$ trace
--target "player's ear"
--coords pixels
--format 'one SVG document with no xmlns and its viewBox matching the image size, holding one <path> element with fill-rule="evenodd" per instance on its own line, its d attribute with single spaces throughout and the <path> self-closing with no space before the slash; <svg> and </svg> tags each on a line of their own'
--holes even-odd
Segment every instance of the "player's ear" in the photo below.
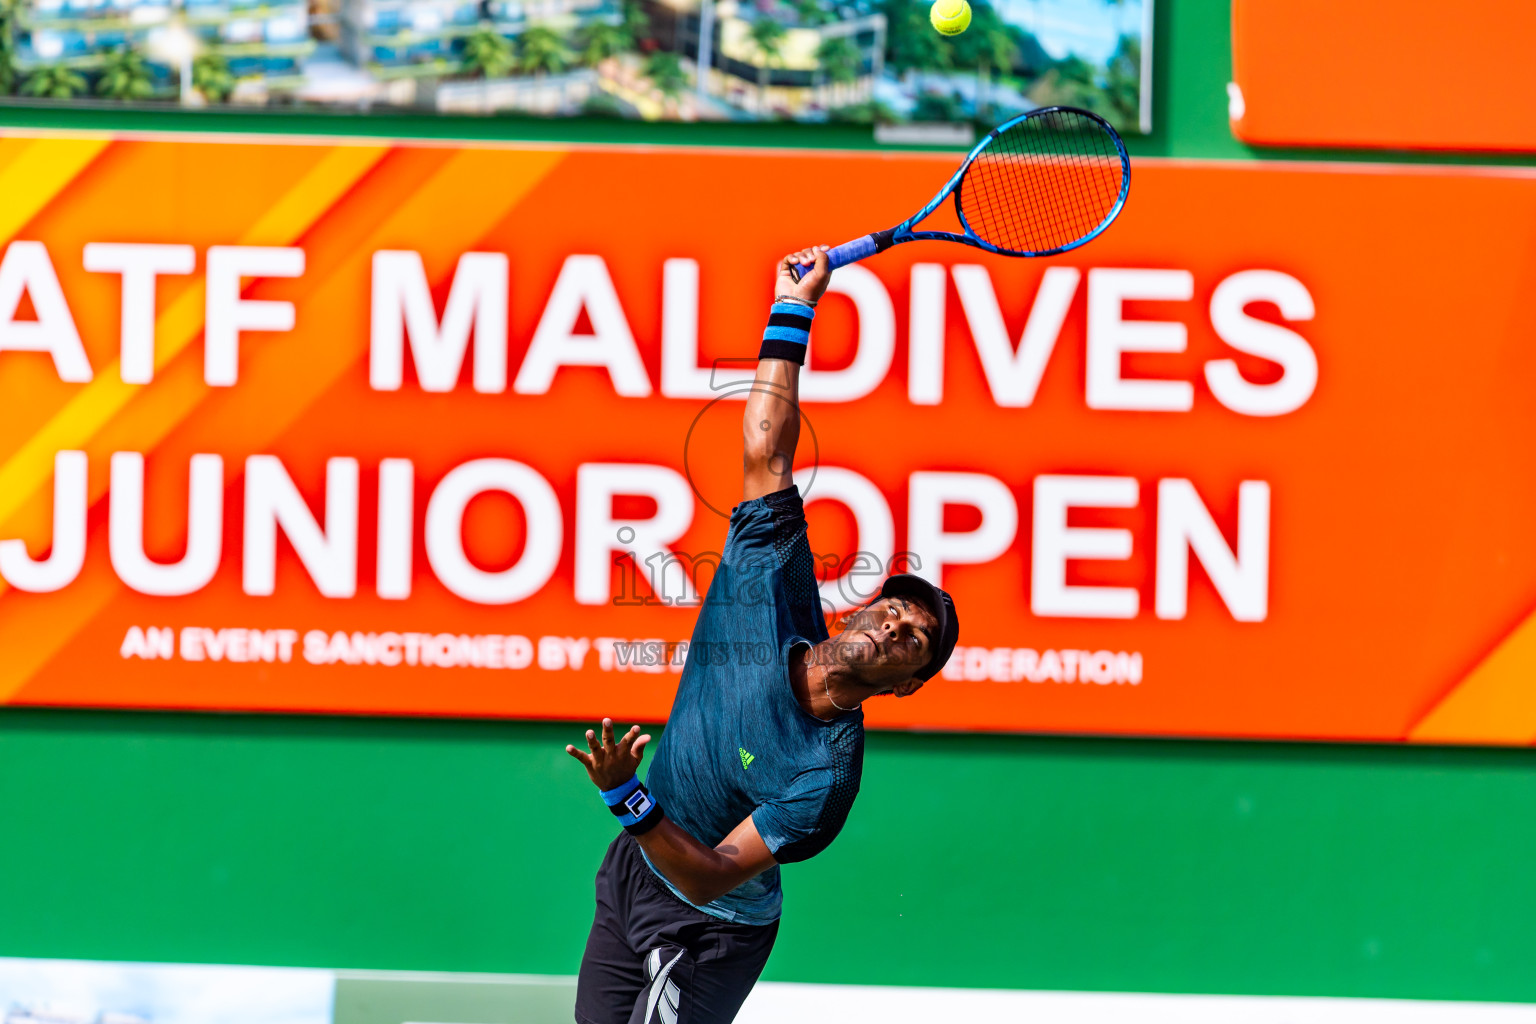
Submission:
<svg viewBox="0 0 1536 1024">
<path fill-rule="evenodd" d="M 914 676 L 906 679 L 892 687 L 891 692 L 898 698 L 909 696 L 922 688 L 925 681 Z"/>
</svg>

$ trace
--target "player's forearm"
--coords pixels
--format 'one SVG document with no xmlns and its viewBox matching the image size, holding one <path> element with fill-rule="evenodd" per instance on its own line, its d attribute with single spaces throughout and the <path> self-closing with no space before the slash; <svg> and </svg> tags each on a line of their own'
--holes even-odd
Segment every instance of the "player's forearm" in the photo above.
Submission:
<svg viewBox="0 0 1536 1024">
<path fill-rule="evenodd" d="M 778 263 L 775 292 L 761 344 L 756 380 L 748 399 L 743 424 L 744 456 L 744 500 L 751 500 L 792 485 L 793 460 L 799 432 L 798 385 L 800 367 L 805 362 L 816 305 L 829 284 L 830 272 L 825 247 L 816 247 L 789 254 Z M 795 267 L 814 263 L 814 269 L 801 276 Z"/>
<path fill-rule="evenodd" d="M 670 820 L 665 821 L 636 838 L 650 861 L 693 905 L 704 905 L 722 896 L 760 872 L 760 868 L 742 864 L 725 853 L 704 845 Z"/>
<path fill-rule="evenodd" d="M 799 432 L 798 391 L 799 365 L 786 359 L 764 358 L 759 361 L 755 382 L 747 400 L 743 421 L 744 498 L 748 500 L 786 488 L 791 485 L 793 463 Z"/>
</svg>

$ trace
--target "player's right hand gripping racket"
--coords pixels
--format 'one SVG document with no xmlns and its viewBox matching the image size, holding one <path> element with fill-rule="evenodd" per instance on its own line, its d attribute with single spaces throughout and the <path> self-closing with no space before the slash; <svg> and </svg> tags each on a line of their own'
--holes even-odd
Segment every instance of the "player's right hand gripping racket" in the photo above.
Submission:
<svg viewBox="0 0 1536 1024">
<path fill-rule="evenodd" d="M 1067 107 L 1046 107 L 1018 116 L 994 128 L 969 154 L 960 168 L 926 206 L 902 224 L 837 246 L 828 252 L 829 264 L 835 269 L 912 240 L 942 240 L 962 243 L 1007 256 L 1029 257 L 1054 255 L 1079 247 L 1103 232 L 1121 211 L 1129 190 L 1130 162 L 1122 139 L 1104 119 L 1088 111 Z M 914 226 L 929 216 L 952 193 L 963 233 L 914 230 Z M 796 279 L 815 265 L 800 264 Z"/>
</svg>

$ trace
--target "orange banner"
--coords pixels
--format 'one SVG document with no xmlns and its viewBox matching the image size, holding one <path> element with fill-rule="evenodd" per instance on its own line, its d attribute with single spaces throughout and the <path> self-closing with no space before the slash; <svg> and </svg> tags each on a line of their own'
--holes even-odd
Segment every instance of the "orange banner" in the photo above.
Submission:
<svg viewBox="0 0 1536 1024">
<path fill-rule="evenodd" d="M 895 223 L 952 169 L 952 156 L 672 150 L 197 142 L 10 137 L 0 146 L 0 560 L 0 699 L 15 704 L 631 719 L 664 718 L 687 654 L 694 604 L 740 487 L 740 383 L 757 348 L 778 253 Z M 816 322 L 799 464 L 829 615 L 865 599 L 891 565 L 930 574 L 954 593 L 964 628 L 952 663 L 915 698 L 870 701 L 869 720 L 880 727 L 1514 743 L 1536 741 L 1536 530 L 1534 256 L 1516 225 L 1536 214 L 1536 175 L 1530 171 L 1138 161 L 1126 213 L 1101 239 L 1060 259 L 1016 262 L 941 244 L 908 244 L 840 272 Z"/>
<path fill-rule="evenodd" d="M 1232 81 L 1229 85 L 1231 128 L 1238 138 L 1255 145 L 1302 147 L 1512 151 L 1536 152 L 1536 93 L 1530 87 L 1527 41 L 1536 30 L 1536 7 L 1521 0 L 1473 0 L 1457 5 L 1453 18 L 1442 0 L 1232 0 Z"/>
</svg>

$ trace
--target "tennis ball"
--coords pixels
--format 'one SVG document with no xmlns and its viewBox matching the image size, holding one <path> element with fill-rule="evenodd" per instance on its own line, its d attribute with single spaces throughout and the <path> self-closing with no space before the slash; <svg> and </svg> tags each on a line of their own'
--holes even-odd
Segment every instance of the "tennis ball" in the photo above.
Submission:
<svg viewBox="0 0 1536 1024">
<path fill-rule="evenodd" d="M 959 35 L 969 27 L 972 16 L 971 8 L 967 0 L 935 0 L 930 11 L 930 20 L 935 29 L 940 33 L 947 36 Z"/>
</svg>

